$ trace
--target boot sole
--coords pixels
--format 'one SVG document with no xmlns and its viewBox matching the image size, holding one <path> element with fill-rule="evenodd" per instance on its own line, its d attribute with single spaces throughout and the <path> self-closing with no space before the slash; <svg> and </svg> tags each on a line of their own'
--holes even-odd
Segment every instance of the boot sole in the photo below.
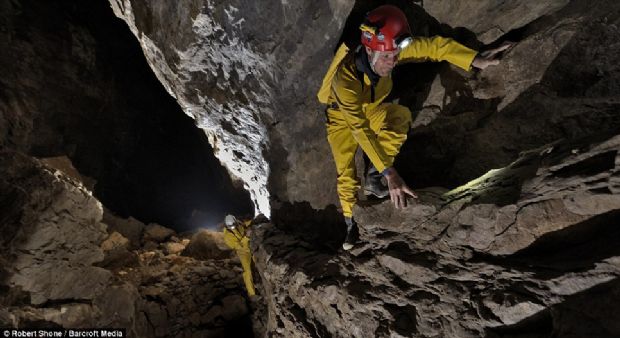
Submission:
<svg viewBox="0 0 620 338">
<path fill-rule="evenodd" d="M 384 195 L 378 194 L 372 191 L 364 189 L 364 193 L 366 197 L 373 196 L 377 198 L 382 199 L 389 197 L 389 192 L 386 192 Z"/>
</svg>

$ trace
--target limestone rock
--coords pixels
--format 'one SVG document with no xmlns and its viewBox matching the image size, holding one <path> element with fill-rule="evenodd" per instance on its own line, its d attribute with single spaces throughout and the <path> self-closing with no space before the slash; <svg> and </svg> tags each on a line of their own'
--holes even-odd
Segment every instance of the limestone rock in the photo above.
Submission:
<svg viewBox="0 0 620 338">
<path fill-rule="evenodd" d="M 183 255 L 189 256 L 198 259 L 219 259 L 231 257 L 234 253 L 228 248 L 224 242 L 222 232 L 215 232 L 206 230 L 202 230 L 193 235 L 189 243 L 183 253 Z"/>
<path fill-rule="evenodd" d="M 436 107 L 436 94 L 442 94 L 431 81 L 420 90 L 429 96 L 417 95 L 413 111 L 423 110 L 420 116 L 437 114 L 429 125 L 419 124 L 402 148 L 395 165 L 405 180 L 418 187 L 439 186 L 453 188 L 475 179 L 494 169 L 505 167 L 518 158 L 520 153 L 563 139 L 579 143 L 582 139 L 598 135 L 603 139 L 616 135 L 620 121 L 613 111 L 617 110 L 620 87 L 617 82 L 618 64 L 605 55 L 618 53 L 616 41 L 620 34 L 615 23 L 618 4 L 608 1 L 599 2 L 597 7 L 578 1 L 569 3 L 553 14 L 541 17 L 515 36 L 516 45 L 502 55 L 500 64 L 483 70 L 460 74 L 447 67 L 439 67 L 438 76 L 445 91 L 444 100 L 449 98 L 450 104 L 442 106 L 439 111 L 426 112 L 427 107 Z M 408 73 L 401 76 L 406 79 L 416 74 Z M 457 6 L 477 6 L 465 3 Z M 424 6 L 434 6 L 426 2 Z"/>
<path fill-rule="evenodd" d="M 134 266 L 138 264 L 138 258 L 136 254 L 129 250 L 129 240 L 117 232 L 112 232 L 110 236 L 100 245 L 105 255 L 104 259 L 99 265 L 108 268 Z"/>
<path fill-rule="evenodd" d="M 41 159 L 41 161 L 50 167 L 54 168 L 63 172 L 66 176 L 71 178 L 77 181 L 82 183 L 87 189 L 93 191 L 96 180 L 81 175 L 78 171 L 73 165 L 70 159 L 66 156 L 59 156 L 55 157 L 45 158 Z"/>
<path fill-rule="evenodd" d="M 108 307 L 99 307 L 98 300 L 102 297 L 112 297 L 114 278 L 110 271 L 93 265 L 100 264 L 104 258 L 104 251 L 109 252 L 124 246 L 127 242 L 117 234 L 107 239 L 106 227 L 102 222 L 102 206 L 84 186 L 58 171 L 52 171 L 38 161 L 18 152 L 4 151 L 0 153 L 0 185 L 3 198 L 11 197 L 12 203 L 2 203 L 4 216 L 0 221 L 3 236 L 1 260 L 6 263 L 3 267 L 4 278 L 2 284 L 11 297 L 2 298 L 2 303 L 9 311 L 10 325 L 22 327 L 31 322 L 49 323 L 45 326 L 61 325 L 66 327 L 124 325 L 130 329 L 134 321 L 135 313 L 130 306 L 126 311 L 122 320 L 114 315 L 118 310 Z M 122 296 L 124 304 L 134 304 L 136 298 L 126 294 Z"/>
<path fill-rule="evenodd" d="M 617 176 L 620 172 L 620 135 L 602 141 L 592 142 L 575 152 L 570 142 L 559 142 L 523 153 L 520 158 L 507 167 L 495 170 L 456 189 L 437 195 L 441 190 L 418 191 L 419 201 L 401 211 L 395 210 L 389 201 L 355 207 L 354 214 L 360 227 L 360 243 L 349 253 L 333 253 L 304 241 L 305 236 L 298 237 L 269 225 L 256 229 L 256 260 L 266 288 L 273 291 L 267 295 L 269 317 L 267 331 L 279 336 L 415 336 L 478 337 L 488 335 L 501 336 L 502 332 L 536 332 L 542 335 L 574 327 L 570 321 L 547 319 L 550 312 L 572 313 L 573 299 L 583 299 L 589 295 L 593 304 L 607 303 L 598 289 L 615 293 L 620 275 L 620 254 L 614 244 L 620 233 L 616 226 L 620 203 L 617 193 Z M 599 327 L 579 329 L 579 335 L 607 330 Z M 605 333 L 604 338 L 620 334 L 618 330 Z"/>
<path fill-rule="evenodd" d="M 178 254 L 182 252 L 186 247 L 187 246 L 181 243 L 168 242 L 164 244 L 164 247 L 166 254 L 170 255 L 171 254 Z"/>
<path fill-rule="evenodd" d="M 110 231 L 115 231 L 121 234 L 130 241 L 130 248 L 137 248 L 141 245 L 141 241 L 145 225 L 141 222 L 131 217 L 126 219 L 115 216 L 111 211 L 104 208 L 103 222 L 108 225 Z"/>
<path fill-rule="evenodd" d="M 483 43 L 488 44 L 505 34 L 514 29 L 522 27 L 539 18 L 557 11 L 564 7 L 570 1 L 564 0 L 538 1 L 531 0 L 521 1 L 517 3 L 499 3 L 491 0 L 485 1 L 466 2 L 455 0 L 423 1 L 423 8 L 438 20 L 453 27 L 463 27 L 473 32 Z"/>
<path fill-rule="evenodd" d="M 138 3 L 127 1 L 110 1 L 115 14 L 126 22 L 138 40 L 151 67 L 166 89 L 207 134 L 216 154 L 233 176 L 242 181 L 251 194 L 258 211 L 270 217 L 269 195 L 273 194 L 283 201 L 310 200 L 316 206 L 324 206 L 326 200 L 335 201 L 333 181 L 315 179 L 316 175 L 322 176 L 326 168 L 332 168 L 324 154 L 329 151 L 324 138 L 306 138 L 307 133 L 319 135 L 325 133 L 319 105 L 314 98 L 318 87 L 331 58 L 346 17 L 354 3 L 347 1 L 328 1 L 260 2 L 247 7 L 236 2 L 197 1 Z M 277 17 L 282 19 L 265 22 L 264 17 Z M 268 180 L 272 186 L 268 192 Z"/>
<path fill-rule="evenodd" d="M 147 242 L 148 241 L 153 241 L 159 243 L 163 242 L 175 234 L 174 230 L 167 228 L 158 224 L 152 224 L 147 225 L 144 230 L 143 237 L 143 241 Z"/>
</svg>

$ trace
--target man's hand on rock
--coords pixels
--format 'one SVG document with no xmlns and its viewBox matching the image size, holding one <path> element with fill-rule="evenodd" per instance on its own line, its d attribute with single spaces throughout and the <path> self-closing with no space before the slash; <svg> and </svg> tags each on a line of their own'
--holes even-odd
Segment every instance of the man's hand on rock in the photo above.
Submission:
<svg viewBox="0 0 620 338">
<path fill-rule="evenodd" d="M 474 59 L 472 63 L 472 66 L 479 69 L 484 69 L 489 66 L 494 65 L 498 65 L 500 62 L 496 55 L 514 46 L 514 42 L 506 42 L 498 47 L 493 49 L 487 50 L 478 54 Z"/>
<path fill-rule="evenodd" d="M 412 189 L 410 189 L 394 168 L 390 167 L 391 168 L 386 169 L 385 176 L 387 180 L 390 197 L 392 202 L 397 209 L 404 208 L 407 206 L 407 195 L 417 199 L 418 197 Z"/>
</svg>

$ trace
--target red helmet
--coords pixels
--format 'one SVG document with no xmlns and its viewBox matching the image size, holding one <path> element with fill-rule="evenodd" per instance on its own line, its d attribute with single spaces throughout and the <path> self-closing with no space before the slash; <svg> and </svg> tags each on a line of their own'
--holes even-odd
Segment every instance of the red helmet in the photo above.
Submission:
<svg viewBox="0 0 620 338">
<path fill-rule="evenodd" d="M 398 7 L 391 5 L 382 5 L 371 11 L 367 14 L 365 22 L 360 27 L 361 31 L 361 41 L 363 45 L 368 47 L 373 50 L 378 51 L 392 51 L 403 48 L 412 41 L 411 33 L 406 16 Z"/>
</svg>

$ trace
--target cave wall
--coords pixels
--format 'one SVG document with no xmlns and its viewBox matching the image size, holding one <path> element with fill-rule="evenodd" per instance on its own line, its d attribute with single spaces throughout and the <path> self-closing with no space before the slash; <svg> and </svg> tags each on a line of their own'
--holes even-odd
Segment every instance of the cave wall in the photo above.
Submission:
<svg viewBox="0 0 620 338">
<path fill-rule="evenodd" d="M 426 35 L 440 33 L 457 38 L 474 47 L 514 40 L 519 44 L 503 55 L 501 65 L 479 72 L 464 73 L 444 64 L 420 64 L 399 68 L 394 98 L 413 109 L 416 125 L 396 165 L 415 187 L 444 186 L 420 191 L 420 202 L 398 212 L 387 202 L 357 206 L 355 213 L 360 225 L 361 242 L 349 255 L 337 251 L 342 234 L 329 220 L 293 213 L 287 227 L 260 226 L 252 240 L 263 285 L 260 289 L 269 308 L 265 326 L 272 336 L 396 336 L 501 337 L 562 335 L 616 337 L 620 331 L 608 314 L 616 312 L 620 269 L 618 248 L 619 172 L 617 37 L 620 11 L 616 2 L 600 0 L 596 2 L 570 1 L 503 3 L 479 2 L 474 8 L 448 1 L 422 2 L 406 12 L 416 18 L 414 31 Z M 250 190 L 257 210 L 268 214 L 280 202 L 307 201 L 313 208 L 335 203 L 333 164 L 324 138 L 322 115 L 313 95 L 344 26 L 356 27 L 345 19 L 354 4 L 336 1 L 271 3 L 194 1 L 179 2 L 109 1 L 116 15 L 126 21 L 162 85 L 207 134 L 219 160 Z M 76 313 L 99 303 L 113 273 L 92 264 L 102 261 L 101 242 L 105 237 L 98 203 L 83 188 L 24 158 L 17 170 L 4 167 L 0 187 L 4 190 L 2 230 L 10 236 L 46 242 L 48 237 L 22 234 L 16 220 L 43 233 L 57 223 L 47 221 L 66 206 L 32 184 L 36 194 L 23 193 L 15 182 L 37 167 L 47 184 L 78 195 L 69 203 L 84 201 L 92 212 L 78 228 L 87 233 L 94 227 L 96 240 L 83 240 L 91 259 L 67 270 L 72 277 L 82 268 L 103 275 L 93 290 L 42 289 L 24 277 L 23 269 L 42 281 L 28 254 L 48 259 L 48 268 L 62 264 L 41 245 L 2 242 L 15 256 L 1 257 L 13 271 L 2 271 L 2 282 L 13 287 L 2 302 L 16 306 L 35 305 L 76 297 L 88 304 L 62 304 Z M 2 144 L 27 152 L 45 147 L 66 149 L 66 143 L 55 145 L 59 134 L 31 126 L 47 126 L 46 120 L 32 118 L 37 106 L 15 93 L 19 90 L 37 97 L 41 83 L 20 80 L 17 71 L 11 76 L 21 86 L 13 90 L 3 81 Z M 187 325 L 181 317 L 168 321 L 167 308 L 176 306 L 175 284 L 159 273 L 145 275 L 145 284 L 138 288 L 127 285 L 117 296 L 135 300 L 140 291 L 150 306 L 148 314 L 161 327 L 157 334 L 165 337 L 170 324 Z M 61 325 L 71 325 L 54 309 L 31 316 L 0 311 L 3 324 L 31 318 Z M 57 68 L 61 80 L 54 89 L 81 77 L 75 62 L 38 72 L 43 79 Z M 192 294 L 192 286 L 215 277 L 215 266 L 182 279 L 184 297 Z M 175 271 L 197 263 L 156 253 L 145 255 Z M 41 45 L 25 43 L 13 51 L 22 57 L 1 64 L 17 64 L 34 56 L 25 52 Z M 5 41 L 21 42 L 41 36 L 4 30 Z M 119 325 L 146 325 L 145 319 L 131 312 L 119 320 Z M 36 207 L 37 192 L 45 197 L 44 207 L 22 221 L 21 210 Z M 73 39 L 96 43 L 82 33 L 60 30 Z M 449 15 L 467 10 L 469 20 L 451 22 Z M 31 148 L 32 130 L 42 131 L 39 147 Z M 358 1 L 352 11 L 359 16 L 370 3 Z M 74 54 L 50 53 L 47 59 L 68 58 Z M 62 47 L 65 40 L 53 36 L 49 40 Z M 69 50 L 89 49 L 76 41 Z M 5 2 L 12 13 L 19 17 L 20 10 Z M 587 314 L 587 326 L 574 324 Z M 193 318 L 199 325 L 209 313 Z M 22 155 L 9 154 L 6 161 Z M 201 298 L 212 294 L 201 290 Z"/>
<path fill-rule="evenodd" d="M 215 224 L 228 212 L 251 213 L 253 208 L 246 192 L 240 187 L 234 187 L 227 172 L 216 159 L 205 135 L 166 92 L 145 62 L 142 52 L 124 23 L 116 18 L 106 2 L 100 1 L 89 4 L 72 1 L 49 2 L 21 1 L 1 1 L 0 64 L 3 68 L 0 83 L 0 148 L 17 150 L 38 157 L 68 156 L 81 174 L 95 180 L 94 191 L 107 207 L 124 217 L 133 216 L 147 222 L 157 222 L 182 229 Z M 202 225 L 191 218 L 194 211 L 203 212 Z"/>
<path fill-rule="evenodd" d="M 403 210 L 394 209 L 389 202 L 363 201 L 353 210 L 360 229 L 360 242 L 347 254 L 337 249 L 345 234 L 335 232 L 321 219 L 289 220 L 289 227 L 263 226 L 253 243 L 268 298 L 270 331 L 274 336 L 439 337 L 617 337 L 620 331 L 611 318 L 617 312 L 619 272 L 617 242 L 620 204 L 618 185 L 619 123 L 617 58 L 619 7 L 614 1 L 475 2 L 415 1 L 421 7 L 407 14 L 417 18 L 413 31 L 423 35 L 444 34 L 473 47 L 496 46 L 508 40 L 517 44 L 501 56 L 501 64 L 482 71 L 463 72 L 445 64 L 416 64 L 397 69 L 393 98 L 410 107 L 415 117 L 414 127 L 395 165 L 409 183 L 417 188 L 420 199 Z"/>
<path fill-rule="evenodd" d="M 252 337 L 253 331 L 250 314 L 251 305 L 244 296 L 245 289 L 238 260 L 233 252 L 224 245 L 221 233 L 203 232 L 189 238 L 183 238 L 173 230 L 154 224 L 146 225 L 134 219 L 119 218 L 109 213 L 85 186 L 73 177 L 23 153 L 4 149 L 0 151 L 0 271 L 0 327 L 26 329 L 123 328 L 128 337 L 160 337 L 183 336 L 216 337 Z"/>
<path fill-rule="evenodd" d="M 504 55 L 501 64 L 479 72 L 464 73 L 441 65 L 426 79 L 426 85 L 416 92 L 398 88 L 402 102 L 407 102 L 416 116 L 412 133 L 402 149 L 396 164 L 411 184 L 417 187 L 436 185 L 453 188 L 476 178 L 493 169 L 503 167 L 515 160 L 521 152 L 559 140 L 578 140 L 598 135 L 602 139 L 615 134 L 620 126 L 618 115 L 618 68 L 613 56 L 617 54 L 618 22 L 619 18 L 616 2 L 598 1 L 595 6 L 585 1 L 574 1 L 552 13 L 543 10 L 536 19 L 526 25 L 504 35 L 495 42 L 513 41 L 517 44 Z M 479 23 L 495 17 L 483 10 L 476 12 Z M 408 68 L 400 77 L 406 83 Z M 520 5 L 512 10 L 519 12 Z M 411 68 L 412 73 L 421 68 Z"/>
<path fill-rule="evenodd" d="M 238 1 L 222 2 L 198 1 L 177 3 L 130 1 L 110 1 L 117 15 L 125 20 L 140 42 L 149 63 L 166 88 L 207 133 L 218 157 L 235 177 L 241 178 L 250 191 L 259 211 L 282 208 L 281 202 L 305 202 L 317 209 L 336 204 L 334 168 L 323 128 L 324 118 L 314 95 L 333 52 L 340 41 L 356 42 L 357 27 L 365 12 L 379 3 L 369 1 L 343 2 L 291 2 L 260 4 Z M 520 152 L 558 139 L 586 137 L 600 124 L 612 130 L 619 124 L 613 113 L 615 101 L 598 98 L 595 102 L 576 88 L 588 87 L 584 82 L 572 89 L 562 85 L 564 77 L 595 82 L 600 78 L 614 79 L 616 65 L 593 50 L 616 47 L 613 43 L 615 14 L 606 10 L 616 5 L 605 0 L 592 7 L 582 1 L 524 1 L 516 3 L 433 1 L 396 1 L 387 1 L 405 9 L 415 34 L 450 36 L 473 48 L 480 49 L 507 41 L 517 42 L 515 47 L 504 54 L 502 65 L 479 72 L 464 72 L 445 64 L 416 64 L 399 67 L 395 73 L 394 99 L 410 108 L 416 120 L 411 135 L 396 163 L 406 180 L 415 187 L 438 186 L 455 187 L 514 160 Z M 615 80 L 605 80 L 599 85 L 609 98 L 615 96 Z M 262 20 L 265 15 L 279 20 Z M 568 67 L 577 63 L 584 67 Z M 596 105 L 595 113 L 588 107 Z"/>
<path fill-rule="evenodd" d="M 109 2 L 117 15 L 125 20 L 139 41 L 150 65 L 166 88 L 177 100 L 187 114 L 195 118 L 199 126 L 205 130 L 218 158 L 234 176 L 241 179 L 252 195 L 258 210 L 269 216 L 272 202 L 287 201 L 309 201 L 316 206 L 324 206 L 335 201 L 335 186 L 329 173 L 334 173 L 323 129 L 323 114 L 314 96 L 325 69 L 329 63 L 346 16 L 353 4 L 345 1 L 301 1 L 265 2 L 243 1 L 183 1 L 179 2 L 126 0 Z"/>
</svg>

